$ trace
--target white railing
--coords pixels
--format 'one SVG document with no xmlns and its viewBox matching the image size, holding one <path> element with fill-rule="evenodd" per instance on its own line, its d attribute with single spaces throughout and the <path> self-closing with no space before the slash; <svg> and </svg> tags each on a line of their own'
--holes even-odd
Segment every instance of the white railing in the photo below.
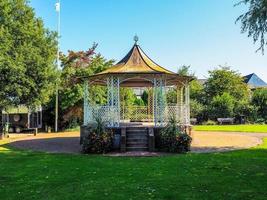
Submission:
<svg viewBox="0 0 267 200">
<path fill-rule="evenodd" d="M 121 106 L 119 110 L 116 106 L 90 106 L 89 113 L 89 121 L 94 121 L 99 118 L 106 123 L 111 126 L 118 126 L 120 122 L 127 121 L 132 122 L 130 121 L 143 122 L 153 122 L 156 120 L 162 122 L 168 122 L 171 117 L 175 117 L 177 121 L 183 124 L 188 124 L 188 106 L 184 105 L 170 105 L 163 107 L 158 107 L 156 112 L 151 108 L 147 106 Z"/>
</svg>

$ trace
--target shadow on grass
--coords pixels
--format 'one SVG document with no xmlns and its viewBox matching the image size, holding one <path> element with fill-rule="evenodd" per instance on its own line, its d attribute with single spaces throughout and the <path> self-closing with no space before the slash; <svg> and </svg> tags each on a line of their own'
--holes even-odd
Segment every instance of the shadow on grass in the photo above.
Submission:
<svg viewBox="0 0 267 200">
<path fill-rule="evenodd" d="M 13 141 L 3 145 L 1 146 L 7 150 L 11 148 L 12 149 L 13 148 L 17 150 L 23 149 L 24 150 L 39 151 L 43 152 L 56 153 L 76 153 L 74 154 L 80 153 L 81 148 L 79 142 L 79 137 L 55 137 L 53 138 L 30 139 L 25 139 L 17 141 Z"/>
<path fill-rule="evenodd" d="M 11 149 L 0 152 L 0 171 L 1 169 L 0 182 L 1 188 L 0 193 L 1 199 L 78 199 L 137 199 L 253 199 L 266 199 L 267 192 L 265 188 L 267 188 L 267 141 L 266 138 L 264 144 L 258 147 L 245 150 L 241 150 L 224 153 L 192 154 L 188 154 L 172 156 L 141 158 L 129 158 L 97 156 L 84 156 L 65 154 L 54 154 L 26 151 L 13 150 L 13 146 L 32 145 L 33 140 L 13 142 Z M 35 139 L 39 142 L 34 144 L 46 143 L 53 144 L 52 146 L 60 146 L 63 150 L 65 145 L 78 145 L 78 138 L 52 138 L 48 139 Z M 10 145 L 4 144 L 0 147 L 8 149 Z"/>
<path fill-rule="evenodd" d="M 56 153 L 69 153 L 80 154 L 81 150 L 81 147 L 79 143 L 79 137 L 60 137 L 54 136 L 56 137 L 48 138 L 22 138 L 21 140 L 13 141 L 9 142 L 8 145 L 0 146 L 0 152 L 2 148 L 2 150 L 9 151 L 9 147 L 14 148 L 19 150 L 19 149 L 35 151 L 43 152 Z M 236 150 L 240 150 L 242 148 L 238 147 L 230 146 L 219 147 L 209 146 L 201 147 L 193 146 L 192 148 L 192 152 L 195 153 L 208 153 L 223 152 Z M 165 155 L 169 155 L 170 154 L 165 154 Z"/>
</svg>

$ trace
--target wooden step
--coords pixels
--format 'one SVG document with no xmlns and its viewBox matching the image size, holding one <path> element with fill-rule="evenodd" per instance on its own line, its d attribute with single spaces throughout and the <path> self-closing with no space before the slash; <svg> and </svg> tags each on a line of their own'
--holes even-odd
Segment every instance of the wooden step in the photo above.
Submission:
<svg viewBox="0 0 267 200">
<path fill-rule="evenodd" d="M 144 143 L 142 142 L 147 143 L 148 142 L 148 138 L 129 138 L 128 137 L 127 142 L 137 142 Z"/>
<path fill-rule="evenodd" d="M 142 130 L 133 130 L 135 131 L 132 130 L 130 131 L 126 131 L 127 134 L 147 134 L 147 131 L 142 131 L 144 130 L 140 131 Z"/>
<path fill-rule="evenodd" d="M 126 150 L 129 151 L 148 151 L 148 147 L 127 147 Z"/>
<path fill-rule="evenodd" d="M 127 148 L 133 147 L 140 148 L 148 148 L 147 144 L 143 144 L 140 143 L 136 144 L 127 144 Z"/>
<path fill-rule="evenodd" d="M 140 139 L 141 141 L 141 139 L 145 140 L 149 138 L 148 137 L 147 135 L 126 135 L 126 140 L 131 139 Z"/>
<path fill-rule="evenodd" d="M 129 140 L 125 143 L 128 144 L 132 145 L 137 144 L 137 145 L 140 144 L 147 145 L 148 141 L 146 140 L 139 141 L 141 140 L 137 141 L 129 141 Z"/>
<path fill-rule="evenodd" d="M 126 150 L 129 151 L 148 151 L 148 130 L 147 128 L 139 127 L 130 127 L 126 129 Z"/>
</svg>

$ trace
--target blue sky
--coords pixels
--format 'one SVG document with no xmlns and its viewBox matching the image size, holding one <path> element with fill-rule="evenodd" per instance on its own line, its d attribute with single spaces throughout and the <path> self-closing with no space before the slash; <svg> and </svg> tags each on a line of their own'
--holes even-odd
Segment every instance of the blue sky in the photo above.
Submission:
<svg viewBox="0 0 267 200">
<path fill-rule="evenodd" d="M 203 78 L 207 76 L 209 70 L 213 69 L 219 65 L 227 65 L 232 66 L 232 69 L 237 70 L 244 75 L 255 72 L 267 82 L 267 56 L 255 51 L 258 46 L 253 44 L 252 39 L 245 34 L 240 34 L 240 24 L 235 24 L 235 19 L 246 10 L 243 6 L 233 7 L 238 0 L 74 0 L 61 0 L 61 50 L 66 53 L 68 49 L 75 50 L 86 50 L 95 42 L 99 44 L 97 51 L 108 59 L 114 59 L 118 61 L 129 51 L 133 44 L 133 37 L 136 33 L 139 37 L 139 44 L 146 53 L 157 63 L 173 71 L 177 71 L 177 68 L 182 65 L 191 65 L 191 69 L 199 78 Z M 55 9 L 55 0 L 31 0 L 30 4 L 35 10 L 37 15 L 43 19 L 46 27 L 52 30 L 56 30 L 57 20 Z"/>
</svg>

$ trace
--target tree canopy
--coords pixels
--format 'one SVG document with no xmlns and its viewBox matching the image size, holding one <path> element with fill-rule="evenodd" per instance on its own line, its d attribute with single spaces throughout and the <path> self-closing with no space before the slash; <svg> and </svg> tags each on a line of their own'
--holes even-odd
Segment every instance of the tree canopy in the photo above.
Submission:
<svg viewBox="0 0 267 200">
<path fill-rule="evenodd" d="M 218 95 L 222 95 L 224 93 L 228 93 L 232 96 L 237 100 L 248 99 L 249 91 L 248 86 L 244 83 L 243 78 L 239 73 L 233 70 L 232 70 L 228 67 L 224 67 L 220 66 L 220 68 L 209 71 L 209 77 L 206 82 L 204 87 L 205 87 L 206 98 L 207 102 L 210 102 L 214 97 Z"/>
<path fill-rule="evenodd" d="M 259 41 L 260 45 L 258 49 L 262 51 L 263 54 L 264 52 L 264 47 L 267 43 L 266 39 L 267 27 L 267 0 L 241 0 L 237 5 L 243 4 L 248 5 L 248 11 L 241 15 L 237 18 L 236 22 L 241 22 L 241 29 L 242 33 L 246 33 L 247 31 L 248 37 L 252 37 L 254 42 L 255 43 Z"/>
<path fill-rule="evenodd" d="M 253 94 L 252 98 L 252 102 L 255 107 L 257 108 L 258 114 L 260 117 L 266 120 L 267 120 L 267 90 L 266 88 L 262 88 L 260 89 L 256 89 Z"/>
<path fill-rule="evenodd" d="M 43 21 L 35 16 L 34 10 L 29 6 L 26 0 L 0 0 L 0 76 L 0 104 L 2 108 L 23 104 L 29 106 L 41 105 L 47 102 L 54 91 L 54 87 L 57 75 L 56 68 L 54 63 L 56 56 L 56 33 L 50 31 L 44 28 Z"/>
<path fill-rule="evenodd" d="M 113 64 L 113 60 L 107 60 L 99 54 L 94 53 L 97 47 L 94 43 L 92 47 L 85 51 L 68 51 L 68 54 L 62 54 L 60 56 L 62 68 L 60 80 L 59 94 L 60 104 L 60 114 L 62 118 L 61 121 L 66 128 L 71 121 L 76 120 L 78 124 L 82 118 L 83 92 L 83 78 L 95 74 L 104 70 L 111 66 Z M 100 104 L 102 105 L 106 103 L 106 88 L 99 86 L 90 86 L 89 100 L 93 104 Z"/>
</svg>

